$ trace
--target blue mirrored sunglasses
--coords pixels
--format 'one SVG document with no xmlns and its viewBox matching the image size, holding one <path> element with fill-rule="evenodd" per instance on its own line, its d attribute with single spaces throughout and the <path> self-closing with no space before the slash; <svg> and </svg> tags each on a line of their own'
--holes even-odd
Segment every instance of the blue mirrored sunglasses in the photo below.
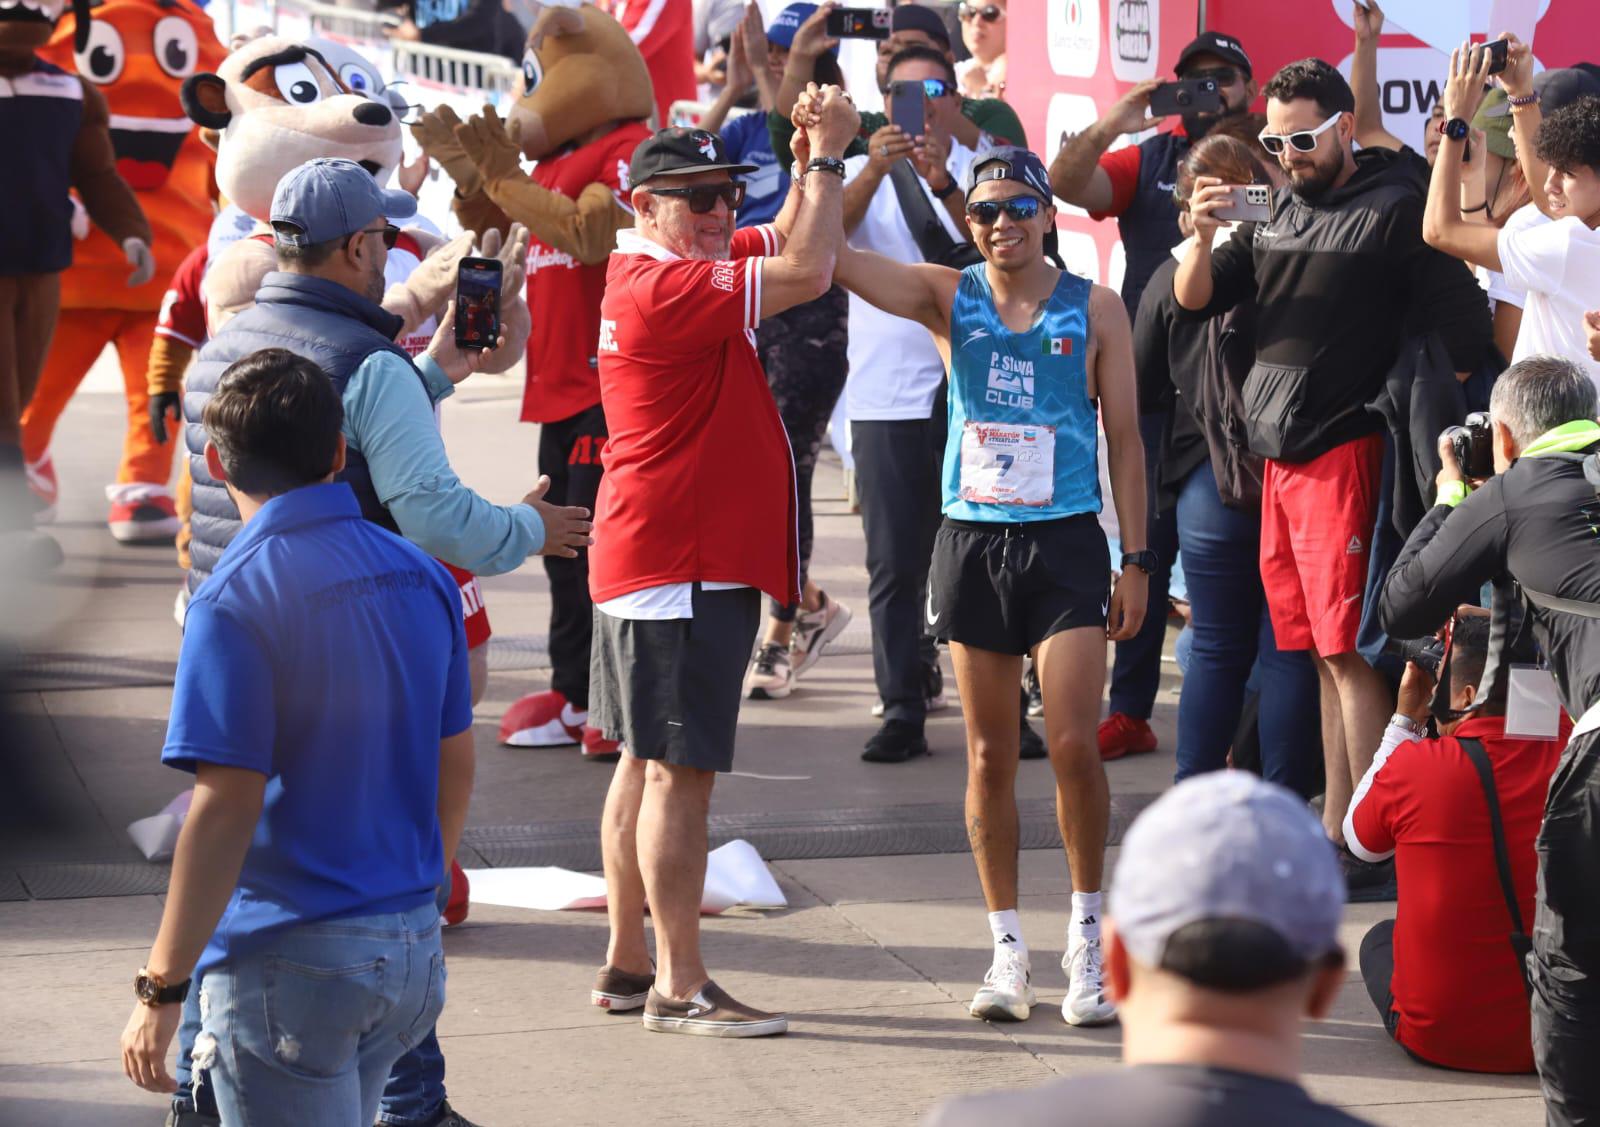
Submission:
<svg viewBox="0 0 1600 1127">
<path fill-rule="evenodd" d="M 966 213 L 973 221 L 985 226 L 995 224 L 1002 209 L 1012 221 L 1021 222 L 1038 217 L 1043 206 L 1040 199 L 1034 196 L 1021 196 L 999 201 L 983 201 L 966 204 Z"/>
</svg>

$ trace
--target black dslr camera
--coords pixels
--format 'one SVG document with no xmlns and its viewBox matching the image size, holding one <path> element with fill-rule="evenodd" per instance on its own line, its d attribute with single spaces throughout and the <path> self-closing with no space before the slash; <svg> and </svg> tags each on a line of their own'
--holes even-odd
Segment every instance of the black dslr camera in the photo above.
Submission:
<svg viewBox="0 0 1600 1127">
<path fill-rule="evenodd" d="M 1410 639 L 1387 638 L 1384 645 L 1384 652 L 1405 662 L 1413 662 L 1437 681 L 1446 650 L 1445 642 L 1438 637 L 1429 637 Z"/>
<path fill-rule="evenodd" d="M 1483 412 L 1475 412 L 1467 416 L 1464 425 L 1448 427 L 1443 434 L 1450 441 L 1455 460 L 1465 478 L 1477 480 L 1486 479 L 1494 475 L 1492 433 L 1488 415 Z"/>
</svg>

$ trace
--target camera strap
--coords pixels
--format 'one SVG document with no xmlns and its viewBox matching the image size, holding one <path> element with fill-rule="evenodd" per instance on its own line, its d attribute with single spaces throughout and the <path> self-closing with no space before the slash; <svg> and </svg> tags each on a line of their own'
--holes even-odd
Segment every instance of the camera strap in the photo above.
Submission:
<svg viewBox="0 0 1600 1127">
<path fill-rule="evenodd" d="M 1489 813 L 1498 878 L 1512 926 L 1509 938 L 1526 992 L 1531 998 L 1531 988 L 1526 963 L 1532 948 L 1531 939 L 1526 932 L 1515 890 L 1499 801 L 1491 763 L 1481 740 L 1462 738 L 1457 741 L 1477 772 Z"/>
</svg>

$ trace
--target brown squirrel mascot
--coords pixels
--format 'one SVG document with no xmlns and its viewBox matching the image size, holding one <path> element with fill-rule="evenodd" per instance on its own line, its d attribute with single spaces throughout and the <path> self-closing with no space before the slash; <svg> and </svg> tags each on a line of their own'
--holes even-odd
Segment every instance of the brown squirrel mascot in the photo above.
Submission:
<svg viewBox="0 0 1600 1127">
<path fill-rule="evenodd" d="M 60 307 L 60 274 L 73 263 L 71 190 L 76 192 L 92 223 L 116 242 L 133 271 L 126 283 L 141 286 L 154 274 L 151 227 L 131 189 L 118 174 L 106 100 L 91 83 L 43 60 L 36 51 L 48 43 L 66 0 L 17 0 L 0 8 L 0 132 L 12 148 L 12 158 L 0 164 L 0 344 L 0 570 L 44 570 L 61 562 L 59 546 L 33 530 L 34 502 L 26 483 L 21 446 L 20 416 L 34 392 L 49 349 Z M 91 26 L 88 0 L 74 0 L 77 51 L 88 48 Z"/>
<path fill-rule="evenodd" d="M 632 226 L 626 170 L 634 150 L 647 136 L 654 103 L 649 71 L 629 35 L 615 19 L 589 4 L 544 7 L 532 26 L 522 64 L 522 89 L 504 124 L 491 107 L 464 123 L 447 107 L 426 115 L 412 129 L 423 149 L 456 181 L 455 213 L 464 227 L 481 233 L 516 221 L 529 229 L 527 297 L 535 322 L 529 345 L 521 420 L 540 424 L 539 473 L 550 475 L 552 501 L 594 509 L 601 475 L 600 453 L 607 434 L 599 390 L 596 354 L 606 265 L 618 229 Z M 501 741 L 521 746 L 580 744 L 586 757 L 615 757 L 618 747 L 587 724 L 591 622 L 587 558 L 546 557 L 544 561 L 551 587 L 551 690 L 518 700 L 501 722 Z M 530 174 L 523 169 L 523 157 L 538 162 Z"/>
</svg>

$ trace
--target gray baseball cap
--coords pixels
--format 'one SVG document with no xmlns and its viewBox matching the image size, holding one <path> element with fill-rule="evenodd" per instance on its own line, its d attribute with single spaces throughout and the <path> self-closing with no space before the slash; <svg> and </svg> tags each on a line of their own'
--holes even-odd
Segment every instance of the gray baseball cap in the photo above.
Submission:
<svg viewBox="0 0 1600 1127">
<path fill-rule="evenodd" d="M 1245 772 L 1229 770 L 1189 778 L 1170 789 L 1135 820 L 1124 841 L 1111 886 L 1110 915 L 1129 953 L 1143 965 L 1160 968 L 1173 934 L 1196 922 L 1230 920 L 1259 924 L 1279 936 L 1293 953 L 1308 963 L 1334 951 L 1347 891 L 1335 850 L 1306 804 L 1291 792 Z"/>
<path fill-rule="evenodd" d="M 270 220 L 278 244 L 300 247 L 333 241 L 357 233 L 382 217 L 406 218 L 416 214 L 416 199 L 407 192 L 382 189 L 371 174 L 354 161 L 340 158 L 316 158 L 297 167 L 279 181 L 271 203 Z"/>
</svg>

